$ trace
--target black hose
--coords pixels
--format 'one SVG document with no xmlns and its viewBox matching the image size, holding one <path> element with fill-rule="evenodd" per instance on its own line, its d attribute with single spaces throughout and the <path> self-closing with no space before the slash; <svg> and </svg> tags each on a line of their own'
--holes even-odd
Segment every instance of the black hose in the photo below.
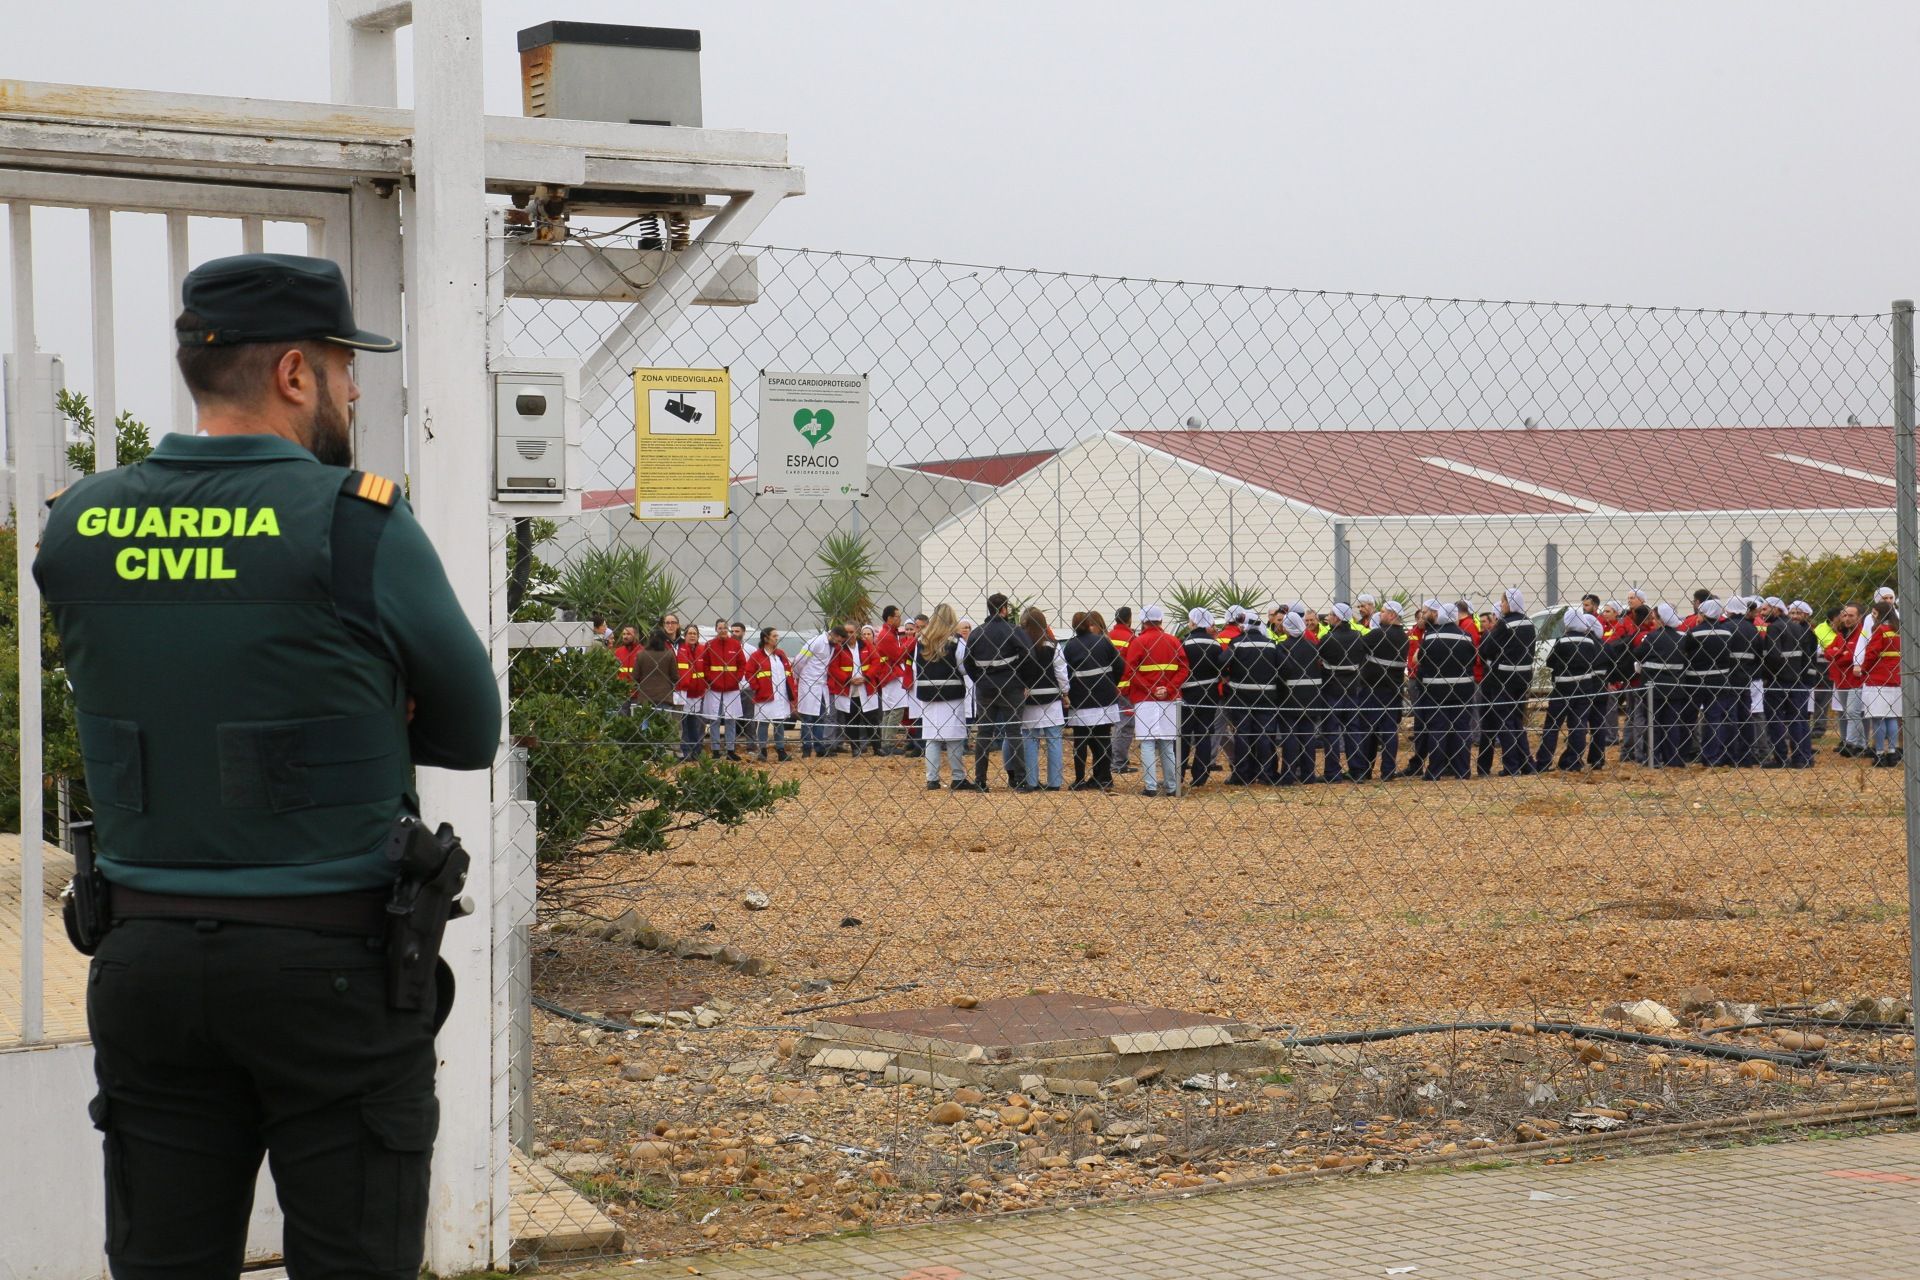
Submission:
<svg viewBox="0 0 1920 1280">
<path fill-rule="evenodd" d="M 1545 1034 L 1561 1034 L 1580 1039 L 1603 1040 L 1681 1050 L 1706 1056 L 1738 1061 L 1759 1060 L 1793 1068 L 1808 1068 L 1821 1063 L 1824 1051 L 1764 1050 L 1711 1042 L 1694 1041 L 1611 1028 L 1547 1022 L 1486 1021 L 1424 1024 L 1281 1039 L 1280 1044 L 1290 1047 L 1368 1043 L 1409 1036 L 1463 1031 L 1502 1032 L 1523 1028 Z M 1828 1064 L 1832 1070 L 1849 1070 L 1866 1064 Z"/>
<path fill-rule="evenodd" d="M 1833 1031 L 1859 1031 L 1893 1033 L 1907 1033 L 1913 1028 L 1906 1023 L 1872 1022 L 1848 1022 L 1814 1018 L 1763 1018 L 1756 1022 L 1703 1029 L 1701 1035 L 1723 1035 L 1753 1029 L 1805 1027 Z"/>
</svg>

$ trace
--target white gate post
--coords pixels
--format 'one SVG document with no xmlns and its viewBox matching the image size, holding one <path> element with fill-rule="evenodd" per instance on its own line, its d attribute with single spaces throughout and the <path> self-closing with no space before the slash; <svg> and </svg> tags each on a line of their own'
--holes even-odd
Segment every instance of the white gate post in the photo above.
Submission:
<svg viewBox="0 0 1920 1280">
<path fill-rule="evenodd" d="M 407 237 L 413 246 L 417 292 L 407 303 L 408 334 L 418 378 L 413 390 L 414 488 L 422 523 L 440 554 L 458 600 L 483 638 L 490 636 L 486 363 L 484 171 L 485 163 L 480 0 L 435 0 L 417 5 L 414 16 L 415 198 Z M 427 1240 L 427 1265 L 442 1275 L 485 1269 L 505 1256 L 506 1242 L 496 1236 L 496 1208 L 504 1219 L 507 1161 L 498 1133 L 492 1052 L 494 1011 L 491 976 L 493 842 L 490 770 L 461 773 L 428 769 L 419 774 L 423 812 L 432 822 L 449 821 L 460 831 L 472 858 L 469 889 L 480 909 L 448 929 L 446 955 L 460 990 L 450 1019 L 440 1035 L 439 1090 L 444 1118 L 436 1148 Z"/>
</svg>

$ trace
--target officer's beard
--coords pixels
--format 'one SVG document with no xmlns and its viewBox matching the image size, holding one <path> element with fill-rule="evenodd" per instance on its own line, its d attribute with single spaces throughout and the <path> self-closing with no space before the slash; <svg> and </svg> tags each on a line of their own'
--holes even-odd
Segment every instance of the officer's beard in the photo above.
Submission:
<svg viewBox="0 0 1920 1280">
<path fill-rule="evenodd" d="M 316 379 L 317 401 L 313 415 L 308 424 L 306 447 L 324 465 L 350 467 L 354 461 L 349 414 L 336 406 L 330 395 L 329 381 L 326 369 L 316 362 L 314 368 Z"/>
</svg>

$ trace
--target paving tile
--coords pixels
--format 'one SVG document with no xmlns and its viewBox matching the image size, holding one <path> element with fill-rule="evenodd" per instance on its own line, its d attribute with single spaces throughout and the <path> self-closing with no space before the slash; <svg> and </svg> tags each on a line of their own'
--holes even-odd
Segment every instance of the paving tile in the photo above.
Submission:
<svg viewBox="0 0 1920 1280">
<path fill-rule="evenodd" d="M 1549 1168 L 1524 1166 L 1462 1174 L 1407 1174 L 1248 1190 L 1043 1216 L 903 1230 L 860 1241 L 824 1241 L 786 1249 L 697 1259 L 700 1274 L 713 1280 L 787 1280 L 816 1274 L 842 1280 L 902 1280 L 919 1269 L 967 1280 L 1259 1280 L 1384 1276 L 1388 1266 L 1417 1266 L 1407 1280 L 1527 1280 L 1542 1276 L 1629 1280 L 1651 1277 L 1739 1276 L 1742 1280 L 1799 1280 L 1814 1273 L 1852 1280 L 1910 1280 L 1920 1248 L 1920 1180 L 1920 1132 L 1620 1159 Z M 688 1275 L 685 1259 L 609 1271 L 632 1280 L 661 1280 Z M 1528 1192 L 1544 1190 L 1565 1199 L 1533 1201 Z M 1756 1250 L 1755 1239 L 1792 1243 Z"/>
</svg>

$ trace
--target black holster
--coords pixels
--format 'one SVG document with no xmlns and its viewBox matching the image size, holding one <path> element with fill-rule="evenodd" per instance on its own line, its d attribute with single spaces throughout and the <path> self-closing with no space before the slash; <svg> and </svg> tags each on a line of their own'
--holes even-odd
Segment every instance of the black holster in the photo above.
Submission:
<svg viewBox="0 0 1920 1280">
<path fill-rule="evenodd" d="M 443 823 L 431 834 L 421 820 L 408 814 L 397 820 L 388 841 L 387 858 L 397 878 L 387 908 L 386 962 L 389 1007 L 400 1010 L 423 1009 L 438 986 L 436 1019 L 443 1022 L 450 1009 L 450 983 L 436 976 L 444 931 L 448 921 L 471 913 L 472 905 L 461 897 L 471 860 L 450 825 Z"/>
<path fill-rule="evenodd" d="M 61 895 L 63 923 L 70 942 L 79 953 L 88 956 L 94 955 L 112 923 L 107 884 L 95 865 L 93 855 L 93 822 L 85 821 L 69 824 L 74 861 L 74 876 Z"/>
</svg>

